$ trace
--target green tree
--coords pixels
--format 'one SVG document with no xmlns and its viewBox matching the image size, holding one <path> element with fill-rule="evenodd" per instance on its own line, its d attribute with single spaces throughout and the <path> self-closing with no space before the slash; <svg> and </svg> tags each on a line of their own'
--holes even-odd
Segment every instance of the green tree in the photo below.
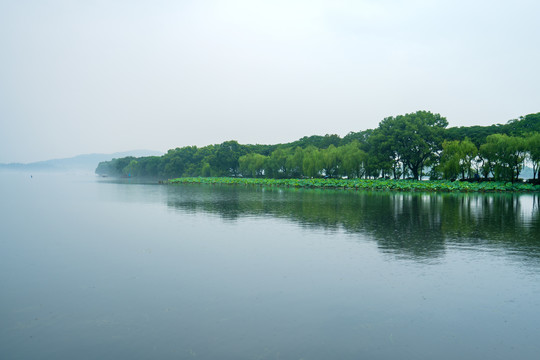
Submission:
<svg viewBox="0 0 540 360">
<path fill-rule="evenodd" d="M 386 118 L 378 125 L 381 132 L 392 144 L 392 150 L 396 152 L 396 156 L 410 170 L 414 179 L 420 179 L 426 160 L 436 152 L 441 150 L 443 135 L 444 130 L 448 124 L 447 120 L 439 115 L 426 111 L 416 111 L 418 112 Z"/>
<path fill-rule="evenodd" d="M 269 158 L 266 156 L 254 153 L 250 153 L 245 155 L 244 155 L 239 158 L 239 166 L 240 172 L 243 176 L 252 177 L 258 177 L 263 176 L 266 162 Z"/>
<path fill-rule="evenodd" d="M 446 139 L 443 143 L 443 151 L 441 157 L 441 161 L 440 166 L 444 179 L 456 179 L 460 173 L 460 166 L 459 159 L 460 161 L 459 146 L 459 141 L 446 141 Z"/>
<path fill-rule="evenodd" d="M 300 147 L 304 149 L 309 146 L 313 146 L 319 149 L 324 149 L 329 147 L 330 145 L 339 146 L 341 145 L 342 139 L 338 135 L 334 134 L 327 134 L 324 136 L 317 135 L 309 136 L 305 136 L 298 140 L 288 144 L 283 144 L 287 147 L 293 148 Z"/>
<path fill-rule="evenodd" d="M 159 173 L 160 156 L 150 156 L 148 157 L 143 157 L 138 159 L 139 164 L 140 168 L 138 175 L 141 176 L 150 176 L 154 177 L 158 175 Z"/>
<path fill-rule="evenodd" d="M 400 178 L 403 173 L 402 168 L 402 163 L 398 152 L 394 142 L 394 138 L 379 128 L 373 131 L 367 142 L 369 147 L 370 159 L 368 166 L 368 173 L 370 173 L 372 177 L 377 177 L 380 175 L 384 177 L 392 173 L 395 179 Z"/>
<path fill-rule="evenodd" d="M 334 145 L 331 145 L 326 149 L 321 150 L 321 156 L 324 174 L 329 177 L 336 177 L 339 171 L 341 161 L 340 154 L 338 150 Z"/>
<path fill-rule="evenodd" d="M 481 146 L 481 153 L 489 162 L 496 180 L 503 181 L 509 181 L 513 182 L 517 179 L 522 168 L 525 157 L 525 150 L 526 144 L 524 139 L 519 137 L 512 137 L 505 135 L 495 134 L 487 137 L 487 142 Z"/>
<path fill-rule="evenodd" d="M 360 149 L 360 145 L 358 141 L 354 139 L 354 141 L 344 146 L 338 148 L 342 160 L 341 162 L 342 174 L 347 176 L 350 178 L 358 178 L 364 176 L 364 163 L 367 159 L 367 155 L 364 151 Z"/>
<path fill-rule="evenodd" d="M 232 140 L 224 142 L 216 147 L 215 155 L 209 158 L 209 162 L 212 167 L 217 174 L 221 176 L 236 176 L 238 172 L 239 166 L 239 158 L 247 153 L 247 152 L 244 146 L 239 144 L 237 141 Z"/>
<path fill-rule="evenodd" d="M 479 149 L 479 156 L 478 160 L 481 173 L 484 179 L 488 178 L 491 173 L 492 175 L 497 158 L 497 153 L 496 146 L 495 142 L 491 141 L 492 142 L 487 142 L 481 145 Z"/>
<path fill-rule="evenodd" d="M 197 150 L 197 146 L 188 146 L 186 147 L 178 148 L 170 150 L 162 157 L 160 167 L 164 168 L 163 169 L 163 174 L 168 177 L 178 177 L 186 175 L 186 171 L 190 168 L 194 161 L 193 157 Z"/>
<path fill-rule="evenodd" d="M 303 162 L 304 152 L 301 147 L 295 147 L 294 151 L 290 151 L 286 161 L 286 166 L 288 170 L 288 176 L 292 178 L 298 178 L 302 177 L 303 173 Z"/>
<path fill-rule="evenodd" d="M 526 138 L 526 147 L 528 154 L 529 160 L 531 161 L 533 170 L 533 179 L 540 178 L 539 169 L 540 171 L 540 132 L 537 132 L 530 135 Z"/>
<path fill-rule="evenodd" d="M 287 161 L 290 154 L 289 149 L 280 147 L 273 151 L 265 165 L 265 173 L 268 177 L 275 178 L 284 178 L 288 177 L 288 165 Z"/>
<path fill-rule="evenodd" d="M 209 177 L 212 176 L 212 172 L 210 164 L 207 162 L 203 162 L 201 168 L 201 176 L 205 177 Z"/>
<path fill-rule="evenodd" d="M 455 179 L 460 175 L 463 180 L 468 176 L 470 179 L 473 175 L 472 161 L 476 158 L 478 151 L 475 145 L 467 138 L 462 141 L 444 141 L 442 146 L 443 150 L 441 156 L 441 166 L 444 179 Z"/>
<path fill-rule="evenodd" d="M 305 176 L 310 177 L 317 177 L 321 174 L 323 167 L 321 159 L 320 150 L 313 146 L 308 146 L 304 151 L 303 162 L 302 169 Z"/>
<path fill-rule="evenodd" d="M 504 126 L 508 135 L 517 136 L 521 137 L 533 132 L 540 132 L 540 113 L 536 113 L 534 114 L 529 114 L 525 116 L 522 116 L 518 119 L 511 120 Z"/>
<path fill-rule="evenodd" d="M 133 176 L 137 176 L 139 173 L 139 169 L 140 169 L 138 161 L 134 159 L 133 161 L 132 159 L 126 167 L 124 167 L 123 171 L 122 171 L 125 176 L 129 176 L 129 177 Z"/>
</svg>

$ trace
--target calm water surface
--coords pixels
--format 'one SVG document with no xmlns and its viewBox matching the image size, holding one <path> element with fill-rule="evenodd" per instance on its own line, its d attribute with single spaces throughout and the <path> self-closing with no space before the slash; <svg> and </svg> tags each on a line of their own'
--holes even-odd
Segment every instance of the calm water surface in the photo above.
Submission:
<svg viewBox="0 0 540 360">
<path fill-rule="evenodd" d="M 275 189 L 255 187 L 186 185 L 166 186 L 105 181 L 88 176 L 33 175 L 0 173 L 0 359 L 465 359 L 537 359 L 540 352 L 540 197 L 536 195 L 426 194 Z"/>
</svg>

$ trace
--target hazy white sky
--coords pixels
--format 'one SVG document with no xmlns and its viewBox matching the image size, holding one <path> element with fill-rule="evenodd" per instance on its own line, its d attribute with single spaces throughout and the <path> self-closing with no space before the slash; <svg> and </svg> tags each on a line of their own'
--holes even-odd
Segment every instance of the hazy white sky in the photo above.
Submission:
<svg viewBox="0 0 540 360">
<path fill-rule="evenodd" d="M 540 2 L 536 0 L 328 0 L 148 1 L 0 0 L 0 162 L 28 162 L 95 152 L 106 153 L 134 149 L 164 150 L 189 145 L 205 145 L 235 139 L 242 143 L 275 143 L 292 141 L 306 135 L 333 133 L 340 134 L 377 127 L 382 118 L 426 109 L 446 117 L 451 126 L 500 123 L 526 114 L 540 112 Z"/>
</svg>

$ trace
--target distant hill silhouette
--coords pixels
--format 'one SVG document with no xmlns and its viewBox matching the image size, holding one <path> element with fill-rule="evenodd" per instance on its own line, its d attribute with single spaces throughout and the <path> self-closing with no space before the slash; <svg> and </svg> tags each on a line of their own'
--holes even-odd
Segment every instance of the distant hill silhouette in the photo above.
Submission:
<svg viewBox="0 0 540 360">
<path fill-rule="evenodd" d="M 29 172 L 84 172 L 88 171 L 93 173 L 99 163 L 105 161 L 109 161 L 115 158 L 121 158 L 129 156 L 139 157 L 146 156 L 158 156 L 163 155 L 163 152 L 148 150 L 133 150 L 131 151 L 120 152 L 109 154 L 84 154 L 69 158 L 55 159 L 29 163 L 18 163 L 0 164 L 0 170 L 22 171 Z"/>
</svg>

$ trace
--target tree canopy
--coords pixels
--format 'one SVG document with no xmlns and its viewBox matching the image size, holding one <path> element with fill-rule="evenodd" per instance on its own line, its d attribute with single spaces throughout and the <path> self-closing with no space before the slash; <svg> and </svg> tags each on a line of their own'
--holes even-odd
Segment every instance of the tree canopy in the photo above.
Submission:
<svg viewBox="0 0 540 360">
<path fill-rule="evenodd" d="M 447 128 L 448 123 L 445 117 L 428 111 L 418 111 L 413 113 L 384 118 L 377 128 L 349 133 L 342 138 L 338 135 L 306 136 L 292 143 L 269 145 L 244 145 L 232 140 L 204 147 L 188 146 L 169 150 L 165 155 L 135 158 L 127 157 L 100 163 L 96 170 L 98 174 L 113 176 L 148 176 L 162 178 L 193 176 L 269 177 L 274 178 L 329 177 L 370 178 L 387 177 L 420 179 L 427 176 L 433 179 L 441 178 L 450 179 L 493 178 L 503 181 L 515 181 L 526 164 L 533 168 L 533 177 L 537 178 L 540 165 L 540 113 L 526 115 L 509 121 L 503 125 L 460 127 Z"/>
</svg>

